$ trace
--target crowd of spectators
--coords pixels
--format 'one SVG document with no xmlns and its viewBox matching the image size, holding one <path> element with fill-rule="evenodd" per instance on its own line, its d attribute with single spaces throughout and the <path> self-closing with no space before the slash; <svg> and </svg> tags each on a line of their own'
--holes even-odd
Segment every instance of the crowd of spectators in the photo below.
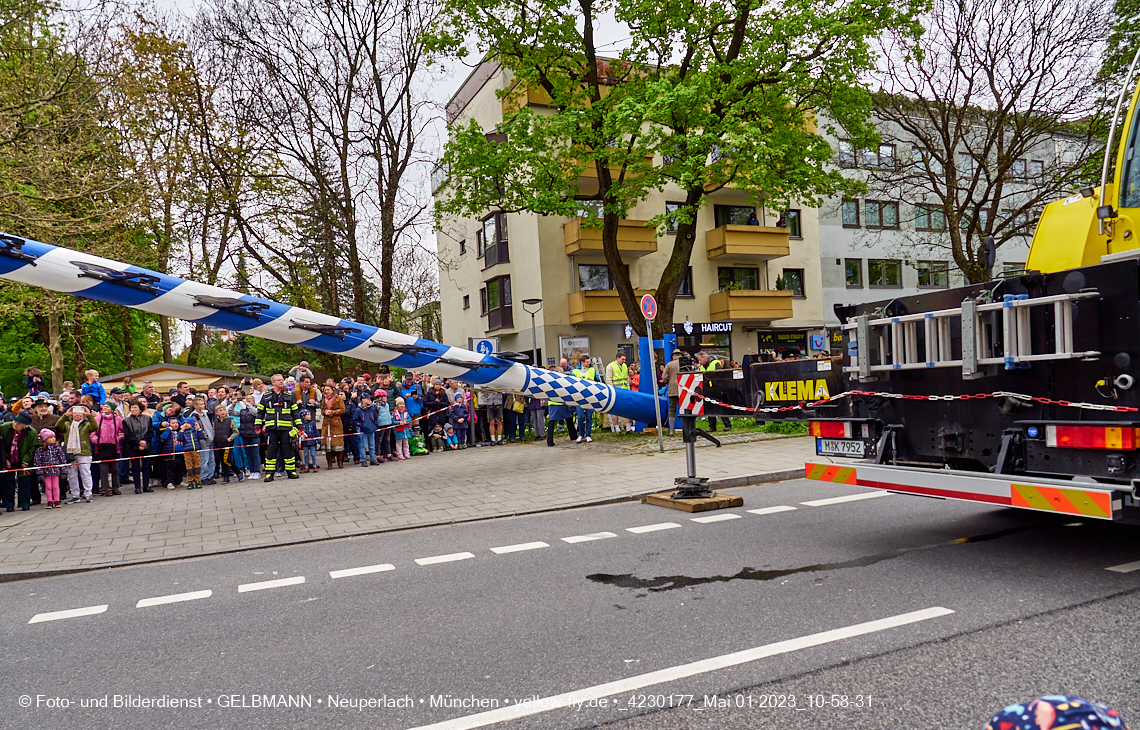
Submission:
<svg viewBox="0 0 1140 730">
<path fill-rule="evenodd" d="M 42 372 L 33 367 L 25 371 L 26 394 L 6 401 L 0 393 L 0 503 L 7 512 L 42 504 L 48 509 L 119 495 L 126 485 L 141 493 L 261 478 L 267 448 L 258 415 L 258 405 L 271 384 L 253 377 L 200 392 L 184 382 L 161 393 L 148 380 L 137 385 L 128 378 L 108 391 L 96 370 L 88 370 L 80 387 L 65 381 L 59 394 L 48 393 Z M 543 438 L 553 447 L 556 433 L 564 432 L 575 442 L 590 442 L 594 418 L 615 432 L 633 431 L 632 423 L 564 404 L 501 391 L 480 388 L 415 371 L 395 375 L 382 365 L 377 372 L 318 382 L 307 361 L 290 369 L 283 385 L 295 400 L 300 421 L 295 441 L 300 474 L 355 465 L 374 466 L 425 455 Z M 554 369 L 595 380 L 607 379 L 617 387 L 638 387 L 637 365 L 626 367 L 621 355 L 601 372 L 586 358 L 574 366 L 565 359 Z M 277 459 L 278 474 L 284 471 L 284 459 Z"/>
</svg>

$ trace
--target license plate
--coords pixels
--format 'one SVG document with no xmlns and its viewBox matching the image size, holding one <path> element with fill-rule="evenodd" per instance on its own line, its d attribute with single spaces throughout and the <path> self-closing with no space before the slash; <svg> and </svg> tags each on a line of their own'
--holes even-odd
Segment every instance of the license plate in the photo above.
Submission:
<svg viewBox="0 0 1140 730">
<path fill-rule="evenodd" d="M 860 440 L 848 439 L 839 439 L 817 438 L 817 455 L 829 455 L 846 457 L 863 458 L 866 456 L 866 442 Z"/>
</svg>

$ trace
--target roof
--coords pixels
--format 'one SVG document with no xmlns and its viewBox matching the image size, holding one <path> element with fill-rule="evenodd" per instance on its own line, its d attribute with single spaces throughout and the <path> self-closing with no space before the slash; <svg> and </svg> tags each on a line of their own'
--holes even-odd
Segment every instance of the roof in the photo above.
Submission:
<svg viewBox="0 0 1140 730">
<path fill-rule="evenodd" d="M 264 376 L 232 370 L 218 370 L 173 363 L 157 363 L 139 368 L 102 377 L 101 381 L 108 389 L 122 383 L 123 379 L 129 377 L 138 384 L 147 380 L 152 381 L 156 389 L 160 391 L 174 386 L 183 381 L 196 389 L 207 388 L 216 384 L 230 382 L 239 382 L 246 377 L 260 377 L 264 380 L 269 380 Z"/>
</svg>

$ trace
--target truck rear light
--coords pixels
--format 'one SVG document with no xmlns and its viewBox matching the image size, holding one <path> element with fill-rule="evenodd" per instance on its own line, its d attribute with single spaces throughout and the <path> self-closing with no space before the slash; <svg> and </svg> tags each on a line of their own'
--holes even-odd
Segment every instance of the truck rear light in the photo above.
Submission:
<svg viewBox="0 0 1140 730">
<path fill-rule="evenodd" d="M 810 421 L 810 435 L 817 437 L 830 438 L 841 438 L 848 439 L 853 437 L 852 423 L 848 421 Z"/>
<path fill-rule="evenodd" d="M 1129 426 L 1080 426 L 1046 425 L 1046 443 L 1047 447 L 1111 450 L 1135 450 L 1140 439 L 1136 433 L 1139 429 Z"/>
</svg>

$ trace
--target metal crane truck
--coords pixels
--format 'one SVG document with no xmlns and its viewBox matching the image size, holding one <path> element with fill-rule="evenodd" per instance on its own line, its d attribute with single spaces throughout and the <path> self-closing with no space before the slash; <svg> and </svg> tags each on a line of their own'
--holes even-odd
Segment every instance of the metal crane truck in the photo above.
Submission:
<svg viewBox="0 0 1140 730">
<path fill-rule="evenodd" d="M 1116 150 L 1115 179 L 1109 180 L 1111 144 L 1106 148 L 1101 184 L 1045 206 L 1034 234 L 1025 272 L 974 285 L 836 308 L 846 354 L 834 359 L 750 365 L 745 391 L 734 387 L 727 375 L 715 375 L 687 394 L 707 416 L 754 413 L 758 419 L 808 420 L 818 455 L 840 458 L 806 464 L 806 478 L 903 493 L 1073 514 L 1085 517 L 1140 524 L 1140 155 L 1139 87 L 1133 93 Z M 1122 107 L 1136 68 L 1135 59 L 1117 101 L 1109 141 L 1115 137 Z"/>
</svg>

